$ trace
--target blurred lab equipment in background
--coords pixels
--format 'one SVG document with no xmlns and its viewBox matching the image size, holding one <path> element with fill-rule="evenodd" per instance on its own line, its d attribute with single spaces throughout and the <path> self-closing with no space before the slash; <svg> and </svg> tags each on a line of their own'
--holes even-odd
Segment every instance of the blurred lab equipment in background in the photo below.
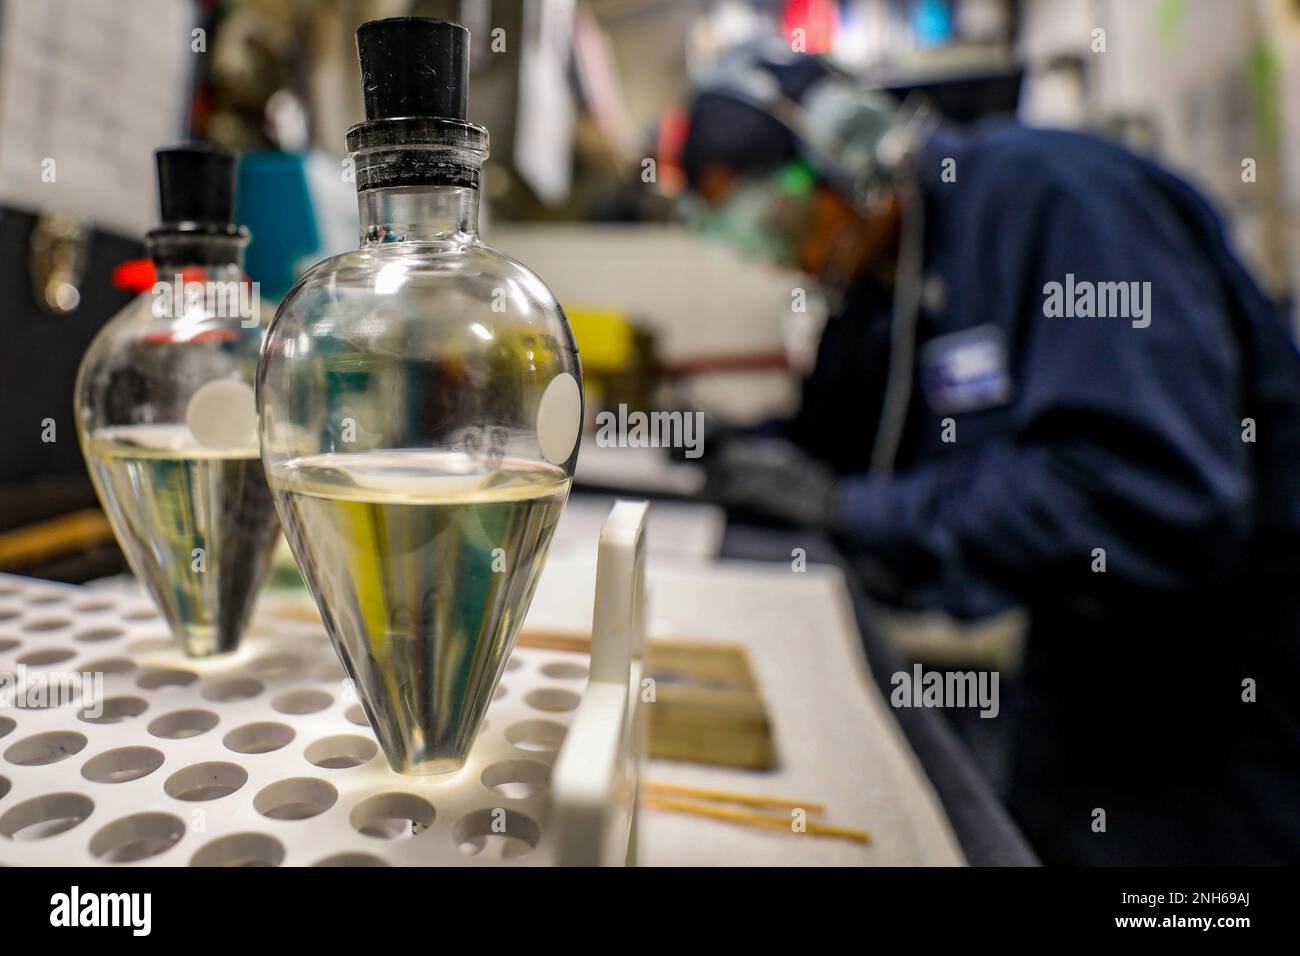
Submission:
<svg viewBox="0 0 1300 956">
<path fill-rule="evenodd" d="M 124 568 L 83 466 L 73 418 L 73 385 L 80 357 L 98 328 L 129 301 L 130 294 L 113 286 L 115 267 L 140 255 L 139 237 L 156 218 L 152 154 L 154 147 L 183 138 L 196 61 L 190 50 L 191 30 L 201 29 L 196 6 L 163 0 L 111 6 L 76 0 L 29 3 L 8 1 L 0 5 L 0 247 L 4 252 L 0 284 L 7 306 L 0 321 L 5 347 L 0 350 L 0 381 L 6 413 L 0 432 L 0 571 L 21 571 L 66 580 L 84 580 Z"/>
</svg>

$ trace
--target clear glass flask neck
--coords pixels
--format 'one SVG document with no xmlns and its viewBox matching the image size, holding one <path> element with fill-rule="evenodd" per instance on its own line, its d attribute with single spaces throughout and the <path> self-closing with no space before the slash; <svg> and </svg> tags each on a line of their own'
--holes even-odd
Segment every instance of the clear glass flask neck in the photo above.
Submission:
<svg viewBox="0 0 1300 956">
<path fill-rule="evenodd" d="M 479 190 L 474 186 L 420 185 L 371 188 L 359 191 L 358 198 L 362 246 L 385 243 L 476 239 L 478 234 Z"/>
</svg>

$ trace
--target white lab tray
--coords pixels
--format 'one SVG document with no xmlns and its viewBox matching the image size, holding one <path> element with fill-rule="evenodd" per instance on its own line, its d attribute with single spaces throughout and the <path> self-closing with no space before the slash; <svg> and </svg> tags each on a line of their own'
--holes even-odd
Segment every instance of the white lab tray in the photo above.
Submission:
<svg viewBox="0 0 1300 956">
<path fill-rule="evenodd" d="M 0 671 L 13 674 L 102 673 L 106 722 L 88 722 L 80 706 L 0 707 L 0 865 L 95 865 L 122 862 L 150 865 L 483 865 L 614 864 L 632 861 L 640 739 L 635 718 L 641 668 L 644 504 L 619 503 L 601 533 L 592 655 L 516 648 L 464 770 L 445 777 L 403 776 L 390 771 L 320 624 L 287 618 L 268 597 L 237 654 L 205 662 L 184 658 L 146 598 L 0 575 Z M 179 725 L 197 733 L 177 738 Z"/>
</svg>

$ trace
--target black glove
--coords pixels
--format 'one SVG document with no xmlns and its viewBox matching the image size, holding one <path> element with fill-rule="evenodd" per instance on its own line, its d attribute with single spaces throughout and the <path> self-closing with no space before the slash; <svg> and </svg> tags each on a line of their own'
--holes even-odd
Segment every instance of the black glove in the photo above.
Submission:
<svg viewBox="0 0 1300 956">
<path fill-rule="evenodd" d="M 803 527 L 831 529 L 833 517 L 834 476 L 828 467 L 807 455 L 794 444 L 783 439 L 765 438 L 733 439 L 709 455 L 706 494 L 715 502 L 730 511 L 741 511 Z"/>
<path fill-rule="evenodd" d="M 694 450 L 681 443 L 671 445 L 666 451 L 667 456 L 671 461 L 693 465 L 709 465 L 709 459 L 717 456 L 725 445 L 736 440 L 751 440 L 753 436 L 747 430 L 728 425 L 725 420 L 710 412 L 697 412 L 684 408 L 682 415 L 700 414 L 701 418 L 696 430 L 697 435 L 704 453 L 703 458 Z"/>
</svg>

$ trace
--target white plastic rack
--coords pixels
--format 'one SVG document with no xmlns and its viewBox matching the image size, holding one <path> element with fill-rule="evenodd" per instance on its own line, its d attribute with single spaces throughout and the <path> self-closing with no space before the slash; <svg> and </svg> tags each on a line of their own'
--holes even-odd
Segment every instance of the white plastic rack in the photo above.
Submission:
<svg viewBox="0 0 1300 956">
<path fill-rule="evenodd" d="M 644 503 L 620 502 L 612 510 L 600 536 L 591 655 L 516 648 L 464 770 L 447 777 L 402 776 L 390 771 L 321 626 L 267 613 L 260 614 L 238 652 L 220 660 L 185 659 L 146 599 L 0 574 L 0 865 L 616 865 L 635 862 L 636 792 L 643 731 L 637 718 L 644 625 Z"/>
</svg>

